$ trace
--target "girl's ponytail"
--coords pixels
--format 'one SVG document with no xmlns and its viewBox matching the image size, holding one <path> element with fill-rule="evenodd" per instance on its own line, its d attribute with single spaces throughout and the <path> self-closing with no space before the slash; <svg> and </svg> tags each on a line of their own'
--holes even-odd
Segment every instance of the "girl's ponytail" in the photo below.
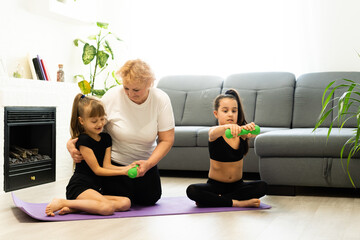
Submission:
<svg viewBox="0 0 360 240">
<path fill-rule="evenodd" d="M 237 102 L 238 106 L 238 122 L 237 120 L 238 125 L 243 125 L 247 124 L 247 121 L 245 120 L 245 116 L 242 103 L 238 93 L 235 89 L 230 89 L 225 92 L 225 95 L 230 95 L 234 97 Z"/>
<path fill-rule="evenodd" d="M 83 133 L 83 128 L 79 121 L 79 115 L 80 117 L 79 110 L 79 103 L 82 98 L 84 98 L 84 95 L 80 93 L 76 95 L 73 102 L 71 118 L 70 125 L 70 130 L 71 136 L 73 139 L 79 136 L 82 131 Z"/>
</svg>

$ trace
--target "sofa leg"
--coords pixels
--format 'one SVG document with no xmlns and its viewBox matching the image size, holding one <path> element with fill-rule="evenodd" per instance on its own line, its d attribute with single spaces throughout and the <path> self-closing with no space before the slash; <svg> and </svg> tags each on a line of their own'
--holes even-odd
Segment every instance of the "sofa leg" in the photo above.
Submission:
<svg viewBox="0 0 360 240">
<path fill-rule="evenodd" d="M 291 196 L 295 196 L 296 194 L 296 188 L 295 186 L 291 186 L 275 185 L 268 185 L 268 191 L 267 195 L 280 195 Z"/>
</svg>

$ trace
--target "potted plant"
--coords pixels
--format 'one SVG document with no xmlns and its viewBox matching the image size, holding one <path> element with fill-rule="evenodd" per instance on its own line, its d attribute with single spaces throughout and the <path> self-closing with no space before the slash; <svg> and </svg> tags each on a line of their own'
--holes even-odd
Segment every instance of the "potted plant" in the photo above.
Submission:
<svg viewBox="0 0 360 240">
<path fill-rule="evenodd" d="M 353 134 L 346 142 L 343 146 L 340 153 L 340 157 L 343 161 L 344 150 L 349 146 L 349 152 L 346 163 L 346 171 L 351 182 L 354 187 L 356 187 L 349 171 L 350 161 L 354 156 L 360 149 L 360 97 L 360 84 L 351 80 L 346 79 L 330 82 L 324 91 L 322 98 L 322 109 L 313 131 L 320 127 L 321 125 L 336 108 L 339 110 L 331 123 L 328 131 L 327 138 L 328 139 L 333 127 L 334 122 L 337 121 L 339 126 L 340 130 L 343 128 L 345 123 L 351 119 L 356 118 L 357 126 Z M 338 89 L 342 89 L 346 91 L 339 97 L 333 98 L 334 93 Z M 345 168 L 342 160 L 341 163 L 344 170 Z"/>
<path fill-rule="evenodd" d="M 79 46 L 79 42 L 83 44 L 82 62 L 86 65 L 89 65 L 90 72 L 88 78 L 84 77 L 84 75 L 77 75 L 73 77 L 78 81 L 79 87 L 83 94 L 90 94 L 101 97 L 107 90 L 114 86 L 122 84 L 116 77 L 114 71 L 112 71 L 112 76 L 115 80 L 116 84 L 109 87 L 107 86 L 107 82 L 110 72 L 107 72 L 106 77 L 104 80 L 104 89 L 94 89 L 95 81 L 98 75 L 106 70 L 108 66 L 108 62 L 109 58 L 114 61 L 114 56 L 113 51 L 107 39 L 108 37 L 113 36 L 116 40 L 121 41 L 116 35 L 111 32 L 107 30 L 109 23 L 97 22 L 97 26 L 99 30 L 98 34 L 94 35 L 90 35 L 88 38 L 89 42 L 84 41 L 78 38 L 73 41 L 74 45 L 77 47 Z"/>
</svg>

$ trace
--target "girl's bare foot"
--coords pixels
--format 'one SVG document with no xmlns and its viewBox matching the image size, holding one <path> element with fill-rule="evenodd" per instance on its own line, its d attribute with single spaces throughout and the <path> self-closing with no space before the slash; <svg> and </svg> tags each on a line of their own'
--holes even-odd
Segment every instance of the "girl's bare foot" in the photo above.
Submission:
<svg viewBox="0 0 360 240">
<path fill-rule="evenodd" d="M 233 200 L 233 207 L 253 207 L 258 208 L 260 205 L 260 199 L 251 199 L 247 200 L 243 200 L 241 201 L 237 200 Z"/>
<path fill-rule="evenodd" d="M 45 212 L 47 216 L 55 216 L 55 212 L 63 208 L 64 207 L 63 204 L 63 200 L 61 199 L 54 198 L 46 207 Z"/>
<path fill-rule="evenodd" d="M 71 213 L 78 212 L 77 210 L 67 207 L 63 207 L 59 212 L 59 215 L 63 215 Z"/>
</svg>

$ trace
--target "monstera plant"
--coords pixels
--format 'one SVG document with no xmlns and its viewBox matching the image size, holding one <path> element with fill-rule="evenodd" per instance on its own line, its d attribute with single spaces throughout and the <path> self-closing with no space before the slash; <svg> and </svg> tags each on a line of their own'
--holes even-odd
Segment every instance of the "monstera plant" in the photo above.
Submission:
<svg viewBox="0 0 360 240">
<path fill-rule="evenodd" d="M 104 89 L 94 89 L 95 81 L 99 74 L 107 70 L 108 65 L 108 61 L 114 60 L 114 56 L 113 51 L 111 47 L 107 38 L 111 36 L 116 40 L 121 41 L 117 36 L 108 30 L 108 23 L 96 22 L 97 26 L 99 29 L 99 33 L 95 35 L 91 35 L 87 38 L 89 42 L 78 39 L 73 40 L 75 46 L 78 47 L 81 42 L 83 45 L 82 61 L 85 65 L 89 65 L 90 72 L 87 78 L 83 75 L 79 75 L 73 76 L 78 82 L 79 87 L 83 94 L 88 94 L 95 95 L 101 97 L 107 90 L 116 85 L 121 83 L 116 77 L 114 71 L 111 72 L 112 77 L 114 78 L 116 83 L 111 86 L 107 87 L 107 81 L 110 74 L 110 70 L 106 73 L 106 77 L 104 80 Z"/>
<path fill-rule="evenodd" d="M 315 126 L 314 131 L 321 126 L 322 123 L 330 116 L 334 109 L 338 109 L 337 115 L 331 123 L 328 132 L 327 137 L 328 139 L 333 127 L 334 122 L 337 121 L 340 129 L 343 128 L 345 123 L 351 119 L 355 118 L 357 123 L 357 127 L 354 131 L 352 136 L 348 139 L 341 149 L 340 156 L 343 161 L 343 156 L 345 148 L 349 147 L 349 153 L 346 162 L 346 171 L 351 182 L 355 188 L 355 185 L 349 171 L 350 161 L 354 156 L 360 149 L 360 84 L 351 80 L 347 79 L 343 79 L 341 80 L 333 81 L 327 86 L 323 94 L 322 99 L 322 110 L 319 118 Z M 336 89 L 341 89 L 345 90 L 343 94 L 339 97 L 333 98 L 334 93 Z M 345 170 L 345 165 L 342 161 L 342 166 Z"/>
</svg>

